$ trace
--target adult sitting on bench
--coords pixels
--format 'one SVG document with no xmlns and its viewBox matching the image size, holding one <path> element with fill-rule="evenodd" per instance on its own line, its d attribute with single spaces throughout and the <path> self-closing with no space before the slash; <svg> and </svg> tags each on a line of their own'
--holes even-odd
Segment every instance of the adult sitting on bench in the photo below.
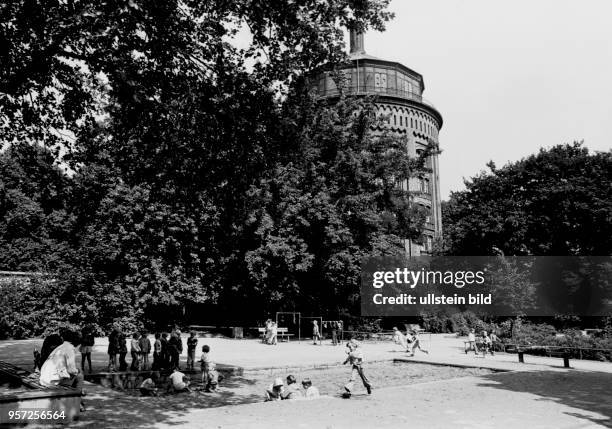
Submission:
<svg viewBox="0 0 612 429">
<path fill-rule="evenodd" d="M 63 343 L 53 350 L 47 359 L 42 365 L 40 377 L 40 384 L 46 387 L 62 386 L 74 388 L 81 392 L 84 380 L 83 374 L 79 372 L 76 362 L 76 352 L 75 348 L 80 344 L 80 337 L 77 333 L 70 330 L 67 330 L 62 333 Z M 86 410 L 81 400 L 81 411 Z"/>
<path fill-rule="evenodd" d="M 46 361 L 51 353 L 60 345 L 64 342 L 60 335 L 55 333 L 47 336 L 44 340 L 40 352 L 36 348 L 34 351 L 34 370 L 39 372 L 43 365 Z"/>
</svg>

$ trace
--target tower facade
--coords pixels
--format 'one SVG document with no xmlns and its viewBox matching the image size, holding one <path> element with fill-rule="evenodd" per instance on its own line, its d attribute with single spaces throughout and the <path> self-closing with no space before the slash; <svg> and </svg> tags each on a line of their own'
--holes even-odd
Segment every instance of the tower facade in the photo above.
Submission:
<svg viewBox="0 0 612 429">
<path fill-rule="evenodd" d="M 377 113 L 388 118 L 387 126 L 391 132 L 407 138 L 407 156 L 416 157 L 432 143 L 439 147 L 439 132 L 443 124 L 443 118 L 436 108 L 422 97 L 425 87 L 423 76 L 400 63 L 377 58 L 365 53 L 363 35 L 351 30 L 350 39 L 351 50 L 349 63 L 341 69 L 345 79 L 344 93 L 360 96 L 376 95 L 376 104 Z M 406 250 L 409 255 L 430 254 L 434 240 L 442 235 L 441 205 L 438 154 L 427 157 L 426 165 L 431 171 L 412 178 L 401 186 L 410 191 L 413 202 L 423 207 L 428 214 L 422 240 L 406 240 Z M 322 72 L 313 81 L 313 88 L 320 97 L 333 99 L 339 96 L 340 92 L 330 72 Z"/>
</svg>

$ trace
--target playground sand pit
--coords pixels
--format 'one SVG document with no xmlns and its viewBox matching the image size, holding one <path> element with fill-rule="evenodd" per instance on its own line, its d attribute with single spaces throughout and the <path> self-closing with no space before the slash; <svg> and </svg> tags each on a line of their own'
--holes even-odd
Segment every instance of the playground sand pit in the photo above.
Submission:
<svg viewBox="0 0 612 429">
<path fill-rule="evenodd" d="M 303 379 L 309 378 L 319 390 L 321 395 L 340 396 L 352 370 L 348 364 L 317 369 L 274 370 L 276 369 L 246 371 L 241 375 L 229 375 L 221 382 L 218 392 L 212 393 L 203 392 L 197 375 L 191 376 L 193 392 L 177 394 L 163 394 L 157 397 L 140 398 L 140 401 L 155 403 L 167 408 L 181 409 L 187 404 L 198 403 L 199 408 L 214 407 L 263 401 L 265 389 L 271 384 L 275 377 L 281 377 L 284 381 L 289 374 L 296 376 L 299 385 Z M 494 373 L 490 370 L 477 368 L 465 368 L 414 363 L 385 361 L 387 362 L 376 362 L 364 365 L 364 370 L 374 389 L 386 387 L 407 385 L 470 376 L 481 376 Z M 138 390 L 129 390 L 125 391 L 127 397 L 140 397 Z M 365 392 L 365 389 L 357 377 L 355 392 Z"/>
<path fill-rule="evenodd" d="M 271 384 L 275 377 L 285 378 L 290 374 L 294 375 L 300 384 L 304 378 L 310 378 L 321 394 L 339 398 L 344 386 L 349 378 L 352 369 L 348 366 L 331 366 L 322 369 L 246 371 L 241 375 L 229 375 L 220 384 L 219 390 L 214 393 L 205 393 L 197 382 L 194 383 L 194 389 L 191 393 L 167 394 L 156 397 L 142 397 L 137 390 L 118 391 L 97 386 L 91 388 L 85 400 L 88 411 L 81 414 L 78 427 L 138 427 L 142 425 L 148 426 L 153 422 L 175 422 L 199 410 L 224 410 L 223 414 L 232 415 L 232 408 L 219 408 L 227 406 L 262 403 L 264 399 L 264 390 Z M 415 363 L 385 361 L 366 364 L 364 369 L 374 389 L 372 397 L 376 398 L 378 389 L 394 386 L 403 386 L 441 380 L 449 380 L 472 376 L 485 376 L 494 372 L 486 369 L 463 368 Z M 371 398 L 357 379 L 355 386 L 355 398 Z M 191 376 L 192 380 L 196 381 L 198 376 Z M 193 427 L 202 427 L 200 422 Z"/>
</svg>

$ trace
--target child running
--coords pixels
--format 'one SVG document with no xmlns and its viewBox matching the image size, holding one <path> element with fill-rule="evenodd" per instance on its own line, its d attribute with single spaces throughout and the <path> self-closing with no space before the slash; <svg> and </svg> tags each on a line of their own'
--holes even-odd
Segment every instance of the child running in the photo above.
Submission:
<svg viewBox="0 0 612 429">
<path fill-rule="evenodd" d="M 393 339 L 394 343 L 401 346 L 403 350 L 408 351 L 408 345 L 406 337 L 397 327 L 393 327 Z"/>
<path fill-rule="evenodd" d="M 347 358 L 343 364 L 351 363 L 351 375 L 348 383 L 344 386 L 345 392 L 343 395 L 344 398 L 350 398 L 353 390 L 357 374 L 359 375 L 365 388 L 366 388 L 368 394 L 371 394 L 372 387 L 363 370 L 363 356 L 360 345 L 355 339 L 351 338 L 347 344 Z"/>
<path fill-rule="evenodd" d="M 415 351 L 417 348 L 421 351 L 426 354 L 428 354 L 428 351 L 422 348 L 420 344 L 419 333 L 415 330 L 414 329 L 411 333 L 412 340 L 411 343 L 411 347 L 409 352 L 412 354 L 408 355 L 411 357 L 415 355 Z"/>
</svg>

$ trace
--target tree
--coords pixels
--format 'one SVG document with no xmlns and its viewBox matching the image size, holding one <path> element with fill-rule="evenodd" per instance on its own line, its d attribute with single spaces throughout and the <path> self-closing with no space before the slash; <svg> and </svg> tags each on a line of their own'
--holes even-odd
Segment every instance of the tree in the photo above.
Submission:
<svg viewBox="0 0 612 429">
<path fill-rule="evenodd" d="M 247 225 L 254 247 L 245 254 L 249 279 L 260 297 L 269 299 L 261 303 L 264 308 L 307 309 L 335 317 L 342 312 L 357 313 L 361 265 L 363 259 L 371 255 L 404 255 L 403 239 L 419 237 L 423 230 L 424 214 L 416 217 L 409 193 L 397 186 L 423 167 L 424 158 L 410 159 L 406 156 L 406 143 L 403 138 L 384 132 L 374 132 L 375 125 L 383 126 L 384 118 L 375 118 L 373 100 L 341 99 L 335 104 L 322 107 L 309 98 L 296 94 L 297 100 L 291 99 L 287 104 L 292 107 L 285 117 L 291 125 L 281 132 L 295 153 L 290 163 L 279 163 L 271 174 L 250 190 L 251 201 Z M 248 291 L 238 290 L 249 296 Z"/>
<path fill-rule="evenodd" d="M 67 205 L 71 190 L 69 180 L 56 164 L 52 152 L 40 146 L 25 144 L 14 144 L 0 155 L 0 266 L 7 270 L 42 271 L 56 270 L 72 257 L 70 242 L 74 220 Z"/>
<path fill-rule="evenodd" d="M 551 255 L 555 256 L 588 255 L 609 255 L 612 251 L 612 152 L 591 153 L 578 142 L 571 145 L 560 145 L 499 168 L 489 162 L 490 171 L 466 181 L 466 190 L 452 193 L 449 201 L 443 205 L 443 217 L 447 253 L 459 255 L 489 255 L 497 248 L 507 255 Z"/>
<path fill-rule="evenodd" d="M 109 325 L 112 318 L 152 321 L 156 304 L 177 305 L 205 300 L 229 303 L 252 285 L 260 243 L 253 232 L 252 209 L 279 173 L 299 178 L 307 165 L 297 161 L 296 141 L 307 146 L 305 139 L 289 140 L 296 116 L 287 114 L 287 94 L 305 87 L 307 75 L 324 64 L 333 65 L 344 60 L 342 27 L 383 29 L 391 14 L 386 11 L 388 0 L 320 2 L 315 0 L 270 2 L 245 1 L 221 2 L 120 0 L 49 2 L 23 0 L 0 5 L 0 146 L 41 144 L 49 148 L 55 161 L 72 169 L 64 178 L 72 188 L 64 200 L 70 225 L 64 234 L 75 253 L 61 270 L 64 302 L 77 303 L 62 316 L 77 321 L 81 312 L 89 312 L 101 325 Z M 252 41 L 242 50 L 227 41 L 244 29 Z M 297 188 L 293 195 L 307 206 L 310 188 Z M 24 213 L 29 204 L 25 199 L 18 204 Z M 121 309 L 139 308 L 131 316 Z M 290 237 L 281 230 L 279 241 Z M 283 268 L 281 263 L 273 260 L 272 267 Z M 291 277 L 298 264 L 291 261 Z M 341 257 L 332 266 L 342 268 Z M 388 219 L 389 230 L 398 222 Z M 34 205 L 27 213 L 39 213 Z M 387 245 L 381 237 L 377 245 Z"/>
</svg>

